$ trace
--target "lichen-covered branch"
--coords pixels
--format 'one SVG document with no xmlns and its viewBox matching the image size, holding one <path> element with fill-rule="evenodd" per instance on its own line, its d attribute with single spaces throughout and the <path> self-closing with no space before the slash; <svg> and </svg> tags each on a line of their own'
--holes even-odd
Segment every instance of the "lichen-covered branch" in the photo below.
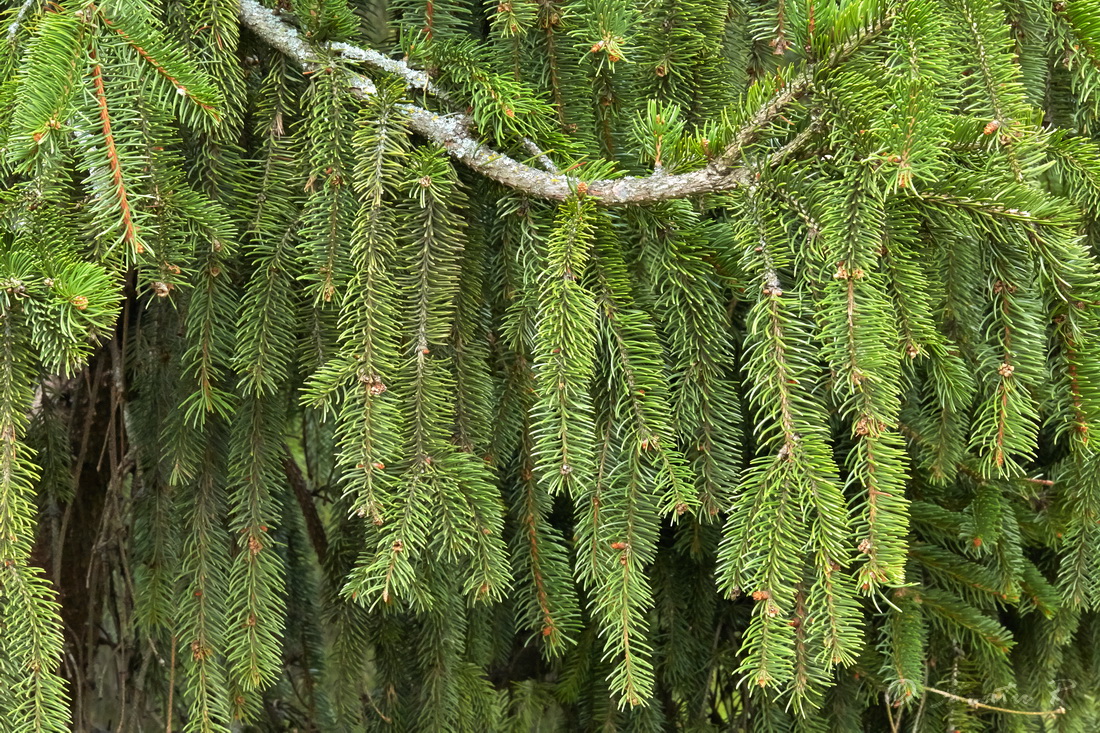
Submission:
<svg viewBox="0 0 1100 733">
<path fill-rule="evenodd" d="M 533 196 L 555 200 L 564 200 L 575 190 L 578 180 L 550 171 L 539 170 L 489 148 L 470 132 L 472 120 L 463 114 L 441 115 L 412 104 L 402 106 L 408 117 L 410 128 L 444 148 L 452 157 L 485 176 Z M 656 173 L 645 177 L 625 177 L 587 183 L 587 195 L 606 205 L 647 203 L 733 189 L 748 183 L 751 175 L 746 168 L 712 164 L 700 170 L 679 174 Z M 308 69 L 317 68 L 316 56 L 297 31 L 255 0 L 241 0 L 241 18 L 245 25 L 267 43 Z M 332 48 L 350 59 L 363 61 L 403 78 L 410 87 L 432 92 L 434 88 L 426 73 L 412 69 L 402 62 L 389 59 L 377 52 L 344 44 L 333 44 Z M 367 76 L 351 75 L 350 84 L 361 94 L 375 94 L 375 85 Z"/>
<path fill-rule="evenodd" d="M 791 103 L 810 90 L 814 76 L 808 68 L 783 85 L 774 98 L 750 117 L 734 137 L 728 149 L 702 169 L 681 174 L 666 174 L 659 170 L 648 176 L 608 179 L 587 183 L 586 193 L 604 205 L 649 203 L 738 188 L 753 180 L 748 168 L 736 165 L 744 148 Z M 472 120 L 465 114 L 438 114 L 411 103 L 402 106 L 408 116 L 410 128 L 442 147 L 454 158 L 476 171 L 502 184 L 540 198 L 563 200 L 576 190 L 580 180 L 563 175 L 534 142 L 524 139 L 523 145 L 546 170 L 540 170 L 489 148 L 471 132 Z M 283 21 L 256 0 L 241 0 L 241 20 L 263 40 L 307 68 L 316 68 L 316 57 L 309 45 L 299 37 L 297 30 Z M 342 43 L 332 43 L 329 48 L 347 59 L 366 63 L 402 79 L 408 88 L 422 90 L 437 97 L 445 98 L 426 72 L 409 67 L 404 61 L 392 59 L 377 51 Z M 865 42 L 888 27 L 897 9 L 835 49 L 826 63 L 833 65 L 846 58 Z M 352 73 L 350 82 L 353 89 L 364 95 L 376 93 L 375 85 L 368 77 Z M 785 158 L 810 137 L 804 133 L 774 155 L 779 159 Z"/>
</svg>

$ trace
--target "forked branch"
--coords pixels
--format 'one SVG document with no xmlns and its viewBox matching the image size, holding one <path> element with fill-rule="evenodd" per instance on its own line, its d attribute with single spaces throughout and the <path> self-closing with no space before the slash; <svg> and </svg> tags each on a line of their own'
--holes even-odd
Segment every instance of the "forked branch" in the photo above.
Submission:
<svg viewBox="0 0 1100 733">
<path fill-rule="evenodd" d="M 677 174 L 654 173 L 643 177 L 632 176 L 588 182 L 586 194 L 607 205 L 648 203 L 734 189 L 749 184 L 753 177 L 748 167 L 735 165 L 743 148 L 786 107 L 811 88 L 811 73 L 806 71 L 790 81 L 735 134 L 733 145 L 721 156 L 699 170 Z M 563 200 L 576 190 L 579 180 L 559 173 L 546 156 L 530 143 L 526 147 L 548 170 L 535 168 L 488 147 L 472 133 L 473 121 L 465 114 L 437 114 L 414 104 L 403 104 L 410 128 L 445 149 L 452 157 L 488 178 L 532 196 L 554 200 Z M 318 67 L 316 55 L 295 29 L 255 0 L 241 0 L 241 17 L 244 24 L 263 40 L 307 69 Z M 350 60 L 366 63 L 403 79 L 407 86 L 434 94 L 439 93 L 427 74 L 373 50 L 338 42 L 328 47 Z M 849 55 L 863 42 L 887 26 L 893 16 L 886 16 L 878 25 L 839 49 L 830 62 L 836 62 Z M 374 94 L 377 90 L 370 78 L 359 74 L 350 74 L 350 86 L 360 95 Z M 792 152 L 789 145 L 780 151 L 783 158 Z"/>
</svg>

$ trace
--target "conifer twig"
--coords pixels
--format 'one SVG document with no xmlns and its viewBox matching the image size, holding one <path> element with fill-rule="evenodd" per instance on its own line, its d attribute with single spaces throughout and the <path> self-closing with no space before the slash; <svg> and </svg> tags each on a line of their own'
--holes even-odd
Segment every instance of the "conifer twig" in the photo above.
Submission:
<svg viewBox="0 0 1100 733">
<path fill-rule="evenodd" d="M 93 62 L 92 74 L 107 160 L 122 217 L 123 228 L 122 237 L 124 242 L 134 248 L 139 255 L 143 252 L 144 248 L 139 239 L 129 202 L 129 195 L 124 182 L 123 169 L 117 150 L 112 130 L 111 119 L 103 77 L 102 68 L 93 51 L 89 53 Z"/>
<path fill-rule="evenodd" d="M 329 49 L 338 53 L 345 58 L 366 63 L 376 68 L 401 78 L 408 89 L 419 89 L 445 102 L 450 101 L 448 95 L 433 82 L 427 72 L 410 67 L 405 61 L 391 58 L 373 49 L 364 48 L 341 42 L 328 44 Z M 558 168 L 544 151 L 530 138 L 524 137 L 521 142 L 526 150 L 549 172 L 555 175 L 559 173 Z"/>
<path fill-rule="evenodd" d="M 981 709 L 1008 714 L 1032 716 L 1053 716 L 1063 714 L 1067 711 L 1062 707 L 1053 710 L 1037 711 L 1026 711 L 1003 708 L 982 703 L 976 699 L 965 697 L 931 687 L 925 686 L 924 690 L 958 702 L 963 702 L 973 708 Z"/>
</svg>

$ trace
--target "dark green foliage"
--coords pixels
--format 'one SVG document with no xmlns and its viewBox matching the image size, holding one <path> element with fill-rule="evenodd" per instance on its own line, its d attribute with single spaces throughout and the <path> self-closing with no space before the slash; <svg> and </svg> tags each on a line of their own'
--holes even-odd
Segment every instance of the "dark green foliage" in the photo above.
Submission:
<svg viewBox="0 0 1100 733">
<path fill-rule="evenodd" d="M 262 5 L 234 0 L 49 2 L 7 3 L 0 46 L 0 730 L 557 731 L 1091 731 L 1100 727 L 1100 453 L 1100 278 L 1095 251 L 1100 229 L 1100 3 L 972 0 L 501 0 L 298 0 Z"/>
</svg>

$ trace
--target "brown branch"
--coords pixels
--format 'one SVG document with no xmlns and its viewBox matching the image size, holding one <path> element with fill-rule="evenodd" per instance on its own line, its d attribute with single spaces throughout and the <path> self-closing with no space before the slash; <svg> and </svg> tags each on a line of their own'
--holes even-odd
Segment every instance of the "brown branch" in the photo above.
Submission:
<svg viewBox="0 0 1100 733">
<path fill-rule="evenodd" d="M 323 563 L 327 557 L 328 547 L 326 534 L 310 492 L 298 465 L 288 450 L 284 454 L 283 462 L 285 475 L 294 493 L 302 513 L 308 535 L 316 553 L 319 561 Z"/>
<path fill-rule="evenodd" d="M 176 667 L 176 657 L 177 637 L 173 634 L 171 641 L 171 649 L 166 710 L 166 720 L 165 733 L 172 733 L 173 711 L 173 698 L 175 685 Z"/>
<path fill-rule="evenodd" d="M 122 168 L 111 127 L 111 122 L 102 71 L 94 50 L 90 50 L 89 55 L 93 61 L 92 74 L 102 127 L 107 158 L 123 220 L 123 241 L 132 246 L 138 255 L 144 252 L 144 247 L 138 238 L 126 189 L 124 182 Z"/>
<path fill-rule="evenodd" d="M 137 43 L 123 30 L 101 13 L 101 18 L 107 27 L 113 30 L 135 50 L 139 55 L 145 61 L 178 90 L 195 104 L 209 113 L 216 121 L 220 121 L 220 115 L 214 106 L 197 99 L 187 87 L 177 79 L 145 49 Z"/>
</svg>

